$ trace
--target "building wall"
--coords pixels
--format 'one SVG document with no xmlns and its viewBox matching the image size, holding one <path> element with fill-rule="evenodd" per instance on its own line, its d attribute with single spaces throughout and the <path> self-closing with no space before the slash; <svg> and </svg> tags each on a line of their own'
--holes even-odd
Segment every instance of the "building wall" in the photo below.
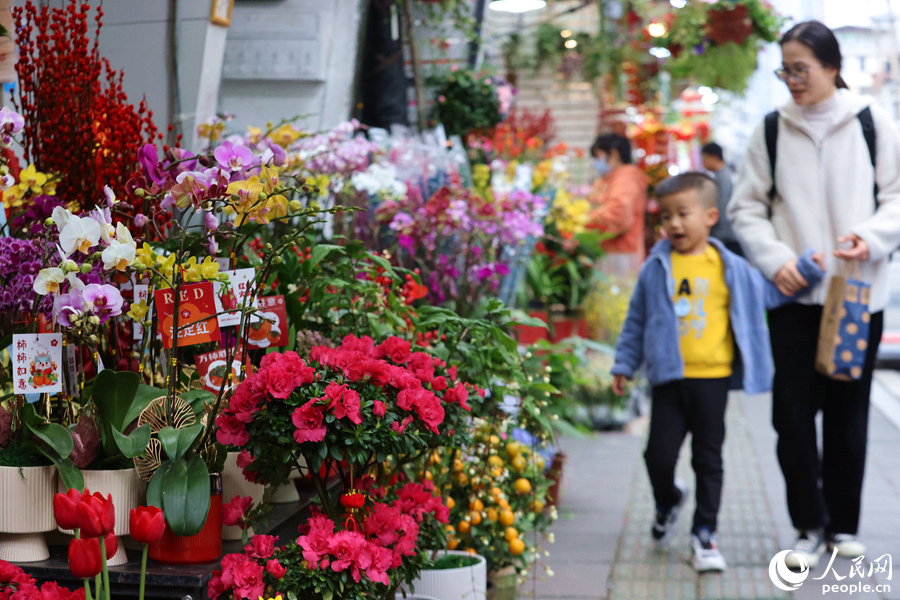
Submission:
<svg viewBox="0 0 900 600">
<path fill-rule="evenodd" d="M 299 115 L 307 115 L 299 124 L 314 131 L 329 128 L 350 117 L 353 103 L 354 83 L 363 0 L 236 0 L 232 25 L 225 43 L 226 58 L 219 96 L 219 110 L 236 115 L 230 129 L 242 129 L 251 124 L 261 127 L 267 121 L 276 122 Z M 243 53 L 247 61 L 260 67 L 251 72 L 239 72 L 234 69 L 237 53 Z M 303 60 L 303 68 L 293 68 L 297 59 Z M 274 63 L 285 66 L 282 71 L 270 66 Z M 266 34 L 266 24 L 273 33 Z"/>
</svg>

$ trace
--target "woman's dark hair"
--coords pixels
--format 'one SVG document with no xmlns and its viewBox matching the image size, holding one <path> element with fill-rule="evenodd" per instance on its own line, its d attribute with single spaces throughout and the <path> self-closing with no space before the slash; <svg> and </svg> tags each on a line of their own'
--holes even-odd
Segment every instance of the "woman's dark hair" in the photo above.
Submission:
<svg viewBox="0 0 900 600">
<path fill-rule="evenodd" d="M 835 81 L 836 88 L 848 88 L 840 74 L 842 63 L 842 58 L 839 43 L 832 30 L 819 21 L 812 20 L 799 23 L 785 33 L 780 41 L 781 46 L 788 42 L 796 41 L 808 47 L 823 66 L 835 68 L 838 72 Z"/>
<path fill-rule="evenodd" d="M 591 147 L 591 154 L 593 155 L 598 151 L 602 151 L 608 154 L 613 150 L 616 150 L 623 164 L 631 164 L 632 160 L 630 142 L 626 137 L 611 133 L 601 135 L 597 138 Z"/>
</svg>

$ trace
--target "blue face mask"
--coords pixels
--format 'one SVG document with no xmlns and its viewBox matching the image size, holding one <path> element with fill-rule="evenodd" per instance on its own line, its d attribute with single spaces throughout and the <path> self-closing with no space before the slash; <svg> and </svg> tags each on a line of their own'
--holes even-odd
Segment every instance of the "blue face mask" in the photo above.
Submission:
<svg viewBox="0 0 900 600">
<path fill-rule="evenodd" d="M 593 160 L 593 165 L 595 170 L 600 177 L 604 176 L 610 172 L 611 168 L 604 157 L 595 157 Z"/>
</svg>

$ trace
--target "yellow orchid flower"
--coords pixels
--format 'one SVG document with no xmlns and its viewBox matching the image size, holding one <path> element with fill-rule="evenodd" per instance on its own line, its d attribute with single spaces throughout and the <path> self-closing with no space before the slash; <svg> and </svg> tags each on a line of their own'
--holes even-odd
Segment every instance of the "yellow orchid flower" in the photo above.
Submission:
<svg viewBox="0 0 900 600">
<path fill-rule="evenodd" d="M 148 268 L 152 267 L 155 263 L 155 255 L 151 247 L 145 242 L 141 248 L 136 250 L 135 264 Z"/>
<path fill-rule="evenodd" d="M 214 279 L 218 277 L 220 267 L 219 263 L 210 256 L 206 256 L 199 266 L 201 277 L 205 280 Z"/>
<path fill-rule="evenodd" d="M 191 256 L 186 262 L 182 264 L 182 276 L 184 281 L 190 283 L 201 281 L 201 275 L 199 266 L 196 257 Z"/>
<path fill-rule="evenodd" d="M 171 287 L 168 282 L 172 282 L 175 262 L 175 255 L 173 254 L 166 258 L 161 257 L 157 257 L 157 261 L 159 264 L 157 270 L 165 279 L 160 283 L 160 287 L 167 288 Z"/>
<path fill-rule="evenodd" d="M 263 165 L 259 179 L 264 185 L 264 190 L 267 195 L 272 194 L 277 186 L 279 185 L 279 181 L 278 172 L 274 169 L 264 166 Z"/>
<path fill-rule="evenodd" d="M 301 131 L 288 124 L 283 124 L 275 130 L 272 133 L 269 137 L 277 144 L 285 148 L 286 148 L 294 142 L 302 137 L 306 137 L 306 135 Z"/>
<path fill-rule="evenodd" d="M 146 300 L 142 299 L 138 302 L 130 304 L 130 309 L 127 314 L 129 317 L 138 322 L 143 322 L 149 311 L 149 307 Z"/>
<path fill-rule="evenodd" d="M 247 128 L 250 135 L 250 140 L 254 145 L 260 141 L 263 132 L 261 128 L 253 127 L 255 126 L 248 126 Z"/>
<path fill-rule="evenodd" d="M 20 182 L 18 186 L 23 196 L 29 190 L 35 195 L 41 194 L 42 188 L 47 182 L 47 178 L 46 174 L 37 171 L 34 164 L 29 164 L 28 167 L 20 172 Z"/>
<path fill-rule="evenodd" d="M 241 226 L 252 220 L 264 224 L 270 222 L 266 216 L 268 210 L 266 201 L 259 198 L 260 194 L 265 192 L 266 186 L 260 180 L 259 176 L 253 176 L 248 179 L 232 182 L 225 191 L 229 194 L 239 196 L 237 201 L 231 200 L 226 209 L 226 213 L 238 215 L 235 222 L 235 226 Z"/>
</svg>

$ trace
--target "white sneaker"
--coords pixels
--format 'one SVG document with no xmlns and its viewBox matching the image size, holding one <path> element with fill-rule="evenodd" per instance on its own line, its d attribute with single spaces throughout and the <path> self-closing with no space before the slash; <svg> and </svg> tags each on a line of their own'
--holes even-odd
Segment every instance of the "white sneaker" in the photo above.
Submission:
<svg viewBox="0 0 900 600">
<path fill-rule="evenodd" d="M 688 490 L 686 485 L 682 480 L 676 479 L 675 484 L 681 495 L 677 504 L 665 511 L 656 510 L 656 518 L 651 531 L 652 536 L 656 543 L 661 546 L 667 543 L 671 538 L 675 531 L 680 513 L 687 500 L 688 494 Z"/>
<path fill-rule="evenodd" d="M 717 546 L 715 534 L 704 528 L 699 530 L 696 534 L 692 534 L 691 541 L 694 568 L 697 572 L 718 571 L 724 571 L 727 567 L 726 561 Z"/>
<path fill-rule="evenodd" d="M 800 531 L 792 550 L 785 558 L 785 565 L 791 569 L 804 570 L 805 568 L 814 569 L 818 564 L 820 555 L 825 551 L 826 545 L 823 539 L 821 532 L 816 530 L 811 530 L 807 531 Z"/>
<path fill-rule="evenodd" d="M 838 557 L 847 558 L 856 558 L 864 555 L 866 551 L 866 546 L 855 535 L 849 534 L 835 534 L 829 537 L 828 546 L 829 551 L 833 551 L 836 547 Z"/>
</svg>

